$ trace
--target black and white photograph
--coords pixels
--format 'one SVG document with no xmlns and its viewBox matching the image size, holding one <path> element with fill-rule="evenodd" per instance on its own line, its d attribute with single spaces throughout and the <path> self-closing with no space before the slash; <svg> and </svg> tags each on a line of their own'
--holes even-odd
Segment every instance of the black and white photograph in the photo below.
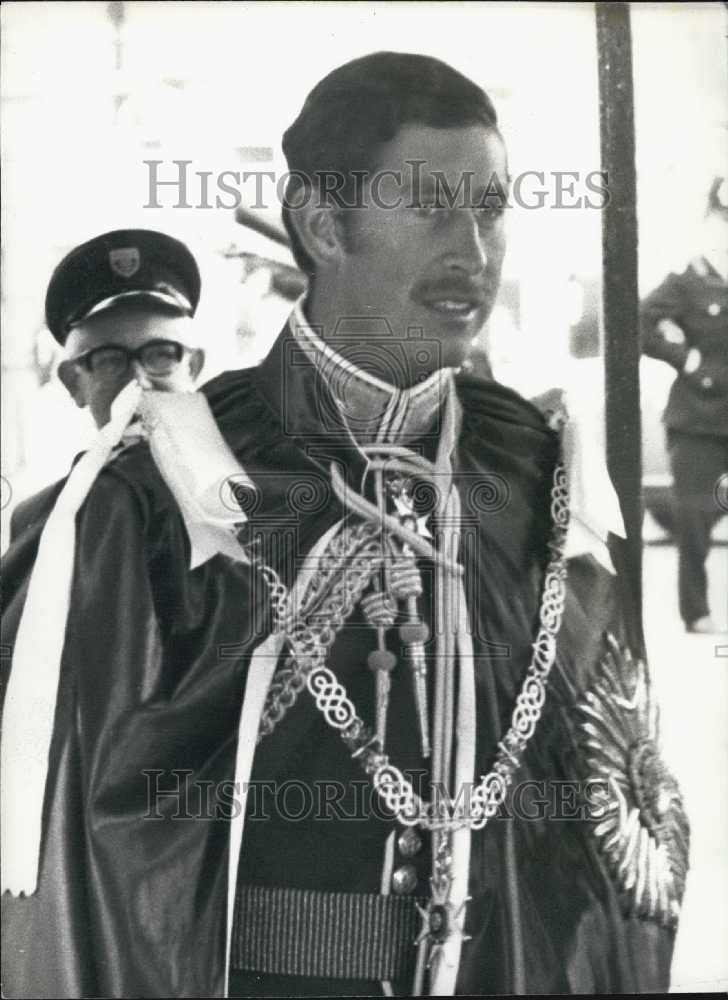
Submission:
<svg viewBox="0 0 728 1000">
<path fill-rule="evenodd" d="M 3 998 L 379 997 L 727 993 L 728 978 L 728 4 L 720 2 L 239 2 L 232 0 L 10 0 L 1 6 L 1 641 L 0 849 Z"/>
</svg>

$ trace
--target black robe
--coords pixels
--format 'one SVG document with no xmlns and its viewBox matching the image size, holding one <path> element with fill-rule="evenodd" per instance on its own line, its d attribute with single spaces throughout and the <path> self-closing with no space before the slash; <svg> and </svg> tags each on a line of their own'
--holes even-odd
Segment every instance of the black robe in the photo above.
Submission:
<svg viewBox="0 0 728 1000">
<path fill-rule="evenodd" d="M 252 567 L 218 555 L 191 572 L 185 523 L 145 444 L 125 450 L 101 472 L 78 518 L 74 585 L 64 650 L 45 802 L 39 890 L 30 899 L 3 898 L 3 987 L 8 997 L 223 996 L 229 815 L 218 793 L 234 776 L 237 729 L 250 655 L 271 629 L 267 593 Z M 583 790 L 589 774 L 581 703 L 597 681 L 609 632 L 624 653 L 627 673 L 638 668 L 639 630 L 628 627 L 621 581 L 588 555 L 569 560 L 567 604 L 543 714 L 515 783 L 546 798 L 546 806 L 529 799 L 529 819 L 507 808 L 472 838 L 467 933 L 457 983 L 458 993 L 640 992 L 667 989 L 676 920 L 664 913 L 642 914 L 584 811 Z M 531 656 L 547 553 L 550 489 L 558 439 L 535 407 L 499 384 L 462 374 L 455 381 L 464 418 L 452 466 L 463 504 L 463 561 L 475 656 L 478 776 L 490 770 Z M 260 367 L 224 374 L 203 388 L 224 436 L 259 490 L 240 541 L 260 546 L 289 585 L 304 554 L 344 512 L 330 488 L 329 465 L 335 459 L 353 487 L 361 480 L 361 458 L 345 444 L 325 387 L 311 365 L 285 366 L 285 333 Z M 350 823 L 311 814 L 293 822 L 256 804 L 268 818 L 247 822 L 238 878 L 247 884 L 379 893 L 384 843 L 395 824 L 390 817 L 366 813 Z M 259 746 L 252 771 L 255 782 L 340 783 L 349 793 L 365 777 L 304 691 L 283 721 Z M 3 646 L 11 651 L 40 532 L 56 491 L 49 491 L 44 506 L 12 543 L 5 559 Z M 364 718 L 373 716 L 373 682 L 365 660 L 375 641 L 356 613 L 336 639 L 330 661 Z M 688 833 L 678 794 L 665 774 L 671 809 L 658 822 L 647 816 L 644 786 L 632 795 L 656 840 L 668 846 L 679 896 L 684 882 Z M 381 993 L 378 982 L 325 983 L 250 973 L 233 974 L 233 993 Z M 414 773 L 425 767 L 417 748 L 408 684 L 394 676 L 391 705 L 393 761 Z M 484 478 L 505 485 L 505 503 L 484 502 L 476 487 Z M 417 858 L 418 891 L 427 892 L 427 849 Z M 579 784 L 575 814 L 568 786 Z M 625 763 L 624 789 L 636 780 Z"/>
</svg>

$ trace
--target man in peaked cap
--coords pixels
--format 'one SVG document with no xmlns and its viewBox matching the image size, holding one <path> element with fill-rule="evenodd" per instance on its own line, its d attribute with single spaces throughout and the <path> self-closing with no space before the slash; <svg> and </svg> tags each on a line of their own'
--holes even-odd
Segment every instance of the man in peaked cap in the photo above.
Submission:
<svg viewBox="0 0 728 1000">
<path fill-rule="evenodd" d="M 55 269 L 48 287 L 45 306 L 47 327 L 65 350 L 66 357 L 59 368 L 59 376 L 79 407 L 88 406 L 98 427 L 109 420 L 111 403 L 123 386 L 136 375 L 156 386 L 180 390 L 191 388 L 203 365 L 204 353 L 195 343 L 192 322 L 200 296 L 200 274 L 194 257 L 183 243 L 163 233 L 147 230 L 118 230 L 98 236 L 72 250 Z"/>
<path fill-rule="evenodd" d="M 3 856 L 3 878 L 19 898 L 6 899 L 5 986 L 8 996 L 127 997 L 450 995 L 647 992 L 665 989 L 687 866 L 687 829 L 678 789 L 659 758 L 654 705 L 639 635 L 625 599 L 618 504 L 605 470 L 582 448 L 555 395 L 540 408 L 494 381 L 461 371 L 470 346 L 495 301 L 505 246 L 502 192 L 507 185 L 506 151 L 494 107 L 481 88 L 436 58 L 382 51 L 336 69 L 314 89 L 283 141 L 295 193 L 286 225 L 310 287 L 266 358 L 255 368 L 225 373 L 194 394 L 146 393 L 148 439 L 103 468 L 79 513 L 70 596 L 57 688 L 46 692 L 48 771 L 29 785 L 34 746 L 11 762 L 24 840 Z M 25 618 L 22 551 L 8 577 L 3 642 L 16 648 Z M 220 533 L 222 473 L 243 469 L 232 533 Z M 229 450 L 197 447 L 206 419 Z M 16 719 L 41 691 L 10 703 Z M 425 164 L 416 197 L 409 167 Z M 435 183 L 445 178 L 451 198 L 439 203 Z M 26 659 L 34 679 L 47 661 Z"/>
<path fill-rule="evenodd" d="M 64 349 L 64 357 L 57 370 L 60 379 L 80 409 L 87 406 L 98 429 L 109 422 L 112 404 L 123 387 L 134 377 L 146 388 L 186 391 L 192 389 L 204 363 L 204 352 L 199 346 L 193 318 L 200 298 L 201 282 L 197 261 L 184 243 L 159 231 L 137 229 L 106 232 L 76 247 L 65 256 L 53 271 L 47 290 L 45 305 L 46 325 L 55 339 Z M 57 494 L 60 484 L 54 484 L 16 505 L 11 518 L 11 539 L 42 512 Z M 134 440 L 131 432 L 124 440 Z"/>
</svg>

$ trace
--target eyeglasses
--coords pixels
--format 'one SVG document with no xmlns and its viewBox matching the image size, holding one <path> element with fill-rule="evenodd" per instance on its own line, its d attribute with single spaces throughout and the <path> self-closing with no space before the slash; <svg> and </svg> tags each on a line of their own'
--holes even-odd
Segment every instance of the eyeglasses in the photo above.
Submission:
<svg viewBox="0 0 728 1000">
<path fill-rule="evenodd" d="M 153 340 L 134 350 L 118 345 L 102 345 L 74 359 L 74 363 L 81 366 L 91 373 L 109 377 L 125 374 L 134 360 L 138 362 L 147 374 L 154 376 L 168 376 L 180 362 L 187 349 L 179 342 L 168 340 Z"/>
</svg>

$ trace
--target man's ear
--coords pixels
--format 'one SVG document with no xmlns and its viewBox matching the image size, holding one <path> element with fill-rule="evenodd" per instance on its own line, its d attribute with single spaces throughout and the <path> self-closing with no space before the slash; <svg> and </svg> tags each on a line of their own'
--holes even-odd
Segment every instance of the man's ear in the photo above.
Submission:
<svg viewBox="0 0 728 1000">
<path fill-rule="evenodd" d="M 58 374 L 59 378 L 79 408 L 83 408 L 87 405 L 88 401 L 85 394 L 83 383 L 78 367 L 75 363 L 69 360 L 65 360 L 58 366 Z"/>
<path fill-rule="evenodd" d="M 193 380 L 196 380 L 200 373 L 204 364 L 205 358 L 204 350 L 200 348 L 196 348 L 190 351 L 188 361 L 190 374 Z"/>
<path fill-rule="evenodd" d="M 335 206 L 317 203 L 318 196 L 313 192 L 308 203 L 298 207 L 290 206 L 288 217 L 305 251 L 318 268 L 327 268 L 339 261 L 344 252 L 344 247 L 341 234 L 341 223 Z"/>
</svg>

